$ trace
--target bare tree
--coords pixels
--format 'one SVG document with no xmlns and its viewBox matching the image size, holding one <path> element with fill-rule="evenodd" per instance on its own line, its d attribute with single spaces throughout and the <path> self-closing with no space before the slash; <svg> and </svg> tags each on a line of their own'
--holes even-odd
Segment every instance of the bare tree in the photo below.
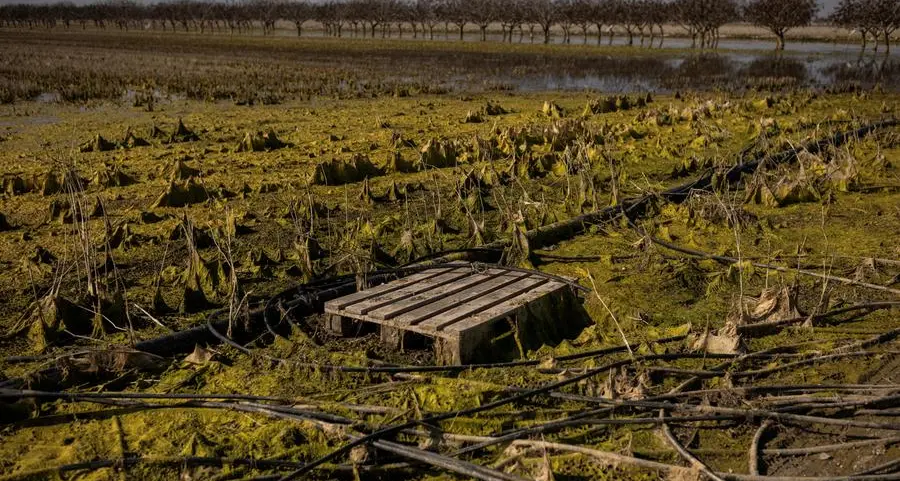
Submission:
<svg viewBox="0 0 900 481">
<path fill-rule="evenodd" d="M 900 0 L 868 0 L 871 4 L 871 16 L 878 31 L 883 37 L 887 54 L 890 54 L 891 42 L 891 36 L 900 26 Z M 878 34 L 876 33 L 876 39 Z"/>
<path fill-rule="evenodd" d="M 524 34 L 522 26 L 525 21 L 524 6 L 524 0 L 495 0 L 496 4 L 498 20 L 503 31 L 503 41 L 513 42 L 513 31 L 518 27 L 520 34 L 520 42 L 522 41 Z"/>
<path fill-rule="evenodd" d="M 282 4 L 281 9 L 281 17 L 287 19 L 294 23 L 299 38 L 302 34 L 302 31 L 304 24 L 313 19 L 314 12 L 309 3 L 304 0 L 292 0 L 291 2 Z"/>
<path fill-rule="evenodd" d="M 831 15 L 830 20 L 835 24 L 843 27 L 851 31 L 851 33 L 859 32 L 861 36 L 861 45 L 862 51 L 866 51 L 869 35 L 875 35 L 876 45 L 877 50 L 877 26 L 870 7 L 871 2 L 864 0 L 841 0 L 841 1 Z"/>
<path fill-rule="evenodd" d="M 480 35 L 481 41 L 487 41 L 487 29 L 490 24 L 499 19 L 498 10 L 498 3 L 494 0 L 462 0 L 462 6 L 464 10 L 468 12 L 468 17 L 469 21 L 477 26 L 480 30 Z"/>
<path fill-rule="evenodd" d="M 438 0 L 416 0 L 413 8 L 417 19 L 422 25 L 423 38 L 427 29 L 429 39 L 434 40 L 434 29 L 441 22 L 438 13 Z"/>
<path fill-rule="evenodd" d="M 777 37 L 776 50 L 785 50 L 785 33 L 791 29 L 808 25 L 812 22 L 818 10 L 818 6 L 815 0 L 751 0 L 744 9 L 744 15 L 752 23 L 770 30 Z"/>
<path fill-rule="evenodd" d="M 553 26 L 559 19 L 559 12 L 552 0 L 529 0 L 526 9 L 526 17 L 528 22 L 539 25 L 544 35 L 544 44 L 550 44 L 551 30 Z"/>
</svg>

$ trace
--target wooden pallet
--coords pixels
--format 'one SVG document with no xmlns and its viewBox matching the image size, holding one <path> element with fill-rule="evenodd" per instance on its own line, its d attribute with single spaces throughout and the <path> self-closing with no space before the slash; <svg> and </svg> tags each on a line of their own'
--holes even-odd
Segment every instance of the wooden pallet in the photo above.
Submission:
<svg viewBox="0 0 900 481">
<path fill-rule="evenodd" d="M 447 364 L 464 364 L 477 357 L 478 351 L 499 322 L 511 319 L 517 322 L 526 322 L 530 307 L 549 298 L 571 292 L 565 284 L 537 274 L 494 268 L 476 270 L 472 265 L 457 263 L 432 269 L 328 302 L 325 307 L 330 329 L 340 335 L 351 335 L 359 330 L 360 322 L 380 325 L 382 340 L 396 347 L 402 347 L 406 336 L 413 333 L 434 339 L 438 361 Z"/>
</svg>

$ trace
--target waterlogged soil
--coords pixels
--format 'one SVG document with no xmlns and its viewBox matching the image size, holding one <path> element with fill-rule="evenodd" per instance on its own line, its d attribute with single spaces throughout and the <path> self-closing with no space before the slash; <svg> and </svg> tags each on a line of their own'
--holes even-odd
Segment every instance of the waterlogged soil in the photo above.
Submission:
<svg viewBox="0 0 900 481">
<path fill-rule="evenodd" d="M 460 92 L 549 91 L 651 92 L 673 94 L 687 89 L 741 91 L 748 89 L 778 90 L 802 87 L 827 88 L 835 92 L 877 87 L 896 92 L 899 86 L 897 55 L 857 51 L 852 45 L 841 51 L 826 49 L 798 50 L 776 55 L 762 42 L 757 52 L 726 43 L 717 51 L 692 50 L 682 39 L 670 39 L 663 50 L 621 45 L 577 45 L 344 38 L 300 38 L 182 34 L 170 32 L 63 31 L 4 30 L 0 32 L 0 65 L 0 103 L 31 101 L 81 103 L 102 100 L 151 105 L 168 99 L 227 100 L 242 104 L 275 104 L 290 100 L 320 97 L 363 98 Z"/>
<path fill-rule="evenodd" d="M 114 368 L 90 369 L 52 359 L 70 350 L 120 346 L 201 324 L 208 308 L 225 306 L 232 298 L 232 265 L 242 295 L 255 302 L 310 279 L 404 263 L 435 252 L 482 245 L 620 202 L 624 198 L 661 191 L 745 156 L 777 151 L 896 114 L 897 96 L 875 92 L 844 94 L 803 91 L 789 94 L 630 95 L 626 100 L 585 93 L 508 93 L 331 100 L 293 100 L 274 107 L 172 100 L 147 108 L 105 104 L 83 107 L 29 102 L 0 108 L 0 163 L 5 184 L 0 209 L 8 225 L 0 235 L 0 320 L 4 355 L 50 355 L 33 363 L 0 363 L 0 378 L 13 379 L 49 366 L 64 366 L 66 387 L 173 393 L 243 393 L 290 398 L 378 426 L 431 413 L 478 406 L 502 396 L 509 387 L 534 387 L 629 355 L 624 353 L 557 365 L 556 357 L 624 343 L 638 354 L 691 351 L 691 342 L 657 343 L 663 337 L 714 332 L 777 293 L 792 291 L 791 309 L 809 315 L 864 301 L 894 299 L 887 292 L 795 273 L 794 267 L 896 289 L 900 270 L 900 133 L 889 128 L 780 168 L 773 165 L 729 188 L 722 186 L 678 206 L 657 201 L 639 222 L 642 230 L 667 242 L 740 260 L 725 265 L 665 249 L 622 221 L 589 227 L 584 234 L 551 245 L 517 246 L 506 257 L 512 263 L 574 278 L 597 291 L 583 300 L 592 322 L 577 338 L 524 353 L 547 368 L 476 369 L 453 374 L 421 374 L 410 378 L 332 373 L 253 358 L 225 346 L 210 346 L 204 355 L 159 362 L 154 369 Z M 311 461 L 345 442 L 319 425 L 214 409 L 102 410 L 101 406 L 60 401 L 3 405 L 0 438 L 0 479 L 56 479 L 57 474 L 34 470 L 77 462 L 137 455 L 160 459 L 176 456 L 271 458 Z M 261 339 L 249 346 L 258 353 L 325 364 L 364 365 L 376 358 L 409 365 L 431 362 L 428 352 L 385 353 L 375 337 L 346 340 L 317 336 L 298 328 L 286 339 Z M 750 379 L 709 378 L 706 388 L 745 384 L 897 383 L 895 345 L 886 343 L 881 354 L 820 362 Z M 808 341 L 808 351 L 823 352 L 900 326 L 889 309 L 836 325 L 796 326 L 767 335 L 748 336 L 741 341 L 752 351 Z M 571 443 L 676 464 L 682 461 L 653 425 L 577 427 L 546 435 L 546 441 Z M 67 325 L 36 328 L 35 299 L 64 298 L 86 309 L 87 266 L 115 266 L 94 270 L 107 297 L 122 294 L 130 315 L 84 326 L 73 316 Z M 552 420 L 585 408 L 579 402 L 536 400 L 442 423 L 446 432 L 484 436 Z M 673 427 L 683 441 L 717 471 L 746 472 L 748 447 L 758 425 Z M 608 467 L 581 455 L 552 452 L 524 454 L 507 469 L 530 479 L 552 470 L 557 479 L 644 479 L 658 476 L 623 465 Z M 834 458 L 772 458 L 766 474 L 849 474 L 898 457 L 898 448 L 890 444 L 847 451 Z M 245 467 L 211 468 L 149 462 L 121 469 L 106 468 L 78 473 L 79 479 L 236 479 L 262 473 Z M 843 430 L 803 431 L 777 425 L 765 447 L 801 447 L 885 433 Z M 625 385 L 654 394 L 670 390 L 685 377 L 641 370 L 627 372 Z M 366 479 L 453 479 L 425 467 L 366 473 Z M 677 369 L 710 369 L 719 359 L 682 359 L 655 365 Z M 486 466 L 516 454 L 501 447 L 487 449 L 470 460 Z M 602 395 L 606 381 L 602 377 L 567 388 L 575 394 Z M 355 475 L 330 464 L 314 475 L 327 480 Z M 788 272 L 767 271 L 751 262 L 784 265 Z M 347 405 L 380 406 L 382 410 L 352 411 Z"/>
</svg>

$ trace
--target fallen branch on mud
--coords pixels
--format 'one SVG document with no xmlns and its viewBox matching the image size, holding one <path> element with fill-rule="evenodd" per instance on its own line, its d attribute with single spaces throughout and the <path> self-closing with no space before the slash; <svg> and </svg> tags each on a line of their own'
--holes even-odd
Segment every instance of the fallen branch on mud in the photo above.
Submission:
<svg viewBox="0 0 900 481">
<path fill-rule="evenodd" d="M 214 467 L 243 466 L 262 469 L 279 469 L 295 467 L 303 463 L 290 461 L 246 458 L 177 456 L 171 457 L 130 456 L 126 458 L 89 461 L 18 472 L 0 475 L 0 481 L 15 481 L 39 478 L 45 478 L 51 475 L 79 471 L 91 471 L 106 468 L 120 469 L 141 464 L 161 466 L 210 466 Z"/>
<path fill-rule="evenodd" d="M 794 273 L 836 282 L 847 285 L 852 285 L 878 291 L 889 293 L 900 297 L 900 290 L 884 286 L 832 275 L 801 269 L 790 268 L 764 263 L 748 261 L 752 267 L 786 273 Z M 739 264 L 742 260 L 732 257 L 713 254 L 694 249 L 679 246 L 650 235 L 644 230 L 632 223 L 632 226 L 644 237 L 648 239 L 652 242 L 674 251 L 698 258 L 712 260 L 727 265 Z"/>
</svg>

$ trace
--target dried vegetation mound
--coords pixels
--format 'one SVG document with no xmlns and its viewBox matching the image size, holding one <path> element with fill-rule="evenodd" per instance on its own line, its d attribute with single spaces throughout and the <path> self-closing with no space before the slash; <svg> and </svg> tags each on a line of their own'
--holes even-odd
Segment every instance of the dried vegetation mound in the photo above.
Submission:
<svg viewBox="0 0 900 481">
<path fill-rule="evenodd" d="M 179 118 L 176 128 L 165 142 L 170 143 L 175 143 L 199 141 L 200 137 L 195 133 L 184 125 L 183 121 Z"/>
<path fill-rule="evenodd" d="M 148 146 L 151 144 L 144 139 L 136 136 L 133 132 L 131 128 L 128 128 L 123 139 L 120 143 L 121 146 L 125 148 L 131 148 Z"/>
<path fill-rule="evenodd" d="M 418 170 L 414 162 L 408 160 L 403 157 L 400 151 L 395 151 L 389 156 L 384 169 L 387 173 L 413 173 L 418 171 Z"/>
<path fill-rule="evenodd" d="M 81 192 L 88 182 L 72 171 L 61 172 L 57 171 L 51 171 L 45 174 L 24 175 L 20 174 L 9 174 L 4 176 L 0 182 L 2 193 L 12 196 L 30 193 L 38 193 L 45 196 L 53 195 L 65 192 Z"/>
<path fill-rule="evenodd" d="M 123 320 L 125 312 L 123 297 L 118 293 L 111 296 L 86 296 L 83 302 L 76 302 L 54 292 L 34 302 L 8 335 L 15 336 L 26 334 L 31 348 L 36 352 L 43 352 L 49 347 L 60 342 L 73 335 L 86 335 L 97 336 L 106 332 L 108 323 L 119 324 Z"/>
<path fill-rule="evenodd" d="M 566 111 L 559 105 L 552 101 L 545 101 L 542 108 L 542 113 L 548 117 L 557 119 L 562 118 L 566 116 Z"/>
<path fill-rule="evenodd" d="M 430 139 L 420 150 L 420 155 L 417 167 L 420 171 L 429 168 L 444 168 L 456 166 L 460 155 L 464 149 L 454 141 L 434 139 Z"/>
<path fill-rule="evenodd" d="M 115 150 L 117 147 L 116 143 L 108 141 L 97 133 L 92 139 L 84 143 L 79 147 L 79 151 L 83 153 L 92 152 L 99 152 Z"/>
<path fill-rule="evenodd" d="M 186 160 L 190 160 L 190 157 L 185 156 L 174 161 L 162 168 L 161 172 L 163 177 L 167 178 L 171 181 L 185 181 L 200 175 L 201 171 L 186 164 Z"/>
<path fill-rule="evenodd" d="M 0 213 L 0 232 L 8 231 L 13 230 L 13 226 L 9 223 L 6 217 L 3 213 Z"/>
<path fill-rule="evenodd" d="M 589 100 L 584 111 L 583 115 L 610 113 L 622 111 L 626 111 L 637 108 L 643 108 L 653 101 L 649 93 L 646 97 L 636 96 L 632 98 L 626 95 L 620 96 L 611 96 Z"/>
<path fill-rule="evenodd" d="M 247 132 L 235 150 L 238 152 L 256 152 L 269 151 L 290 146 L 279 139 L 274 131 L 271 130 L 267 132 L 259 132 L 253 133 Z"/>
<path fill-rule="evenodd" d="M 184 182 L 179 182 L 171 181 L 166 189 L 156 200 L 151 206 L 151 208 L 164 207 L 182 207 L 193 204 L 201 203 L 206 201 L 210 198 L 210 194 L 204 186 L 195 182 L 192 178 Z"/>
<path fill-rule="evenodd" d="M 136 179 L 122 171 L 118 165 L 105 164 L 103 168 L 95 172 L 94 176 L 91 178 L 90 183 L 104 188 L 129 186 L 137 183 Z"/>
<path fill-rule="evenodd" d="M 68 200 L 64 199 L 56 199 L 50 202 L 48 206 L 48 215 L 47 222 L 51 223 L 70 224 L 74 222 L 81 222 L 87 219 L 103 217 L 105 211 L 102 202 L 98 196 L 92 205 L 83 204 L 78 202 L 74 205 Z"/>
<path fill-rule="evenodd" d="M 820 155 L 802 151 L 798 156 L 799 171 L 792 171 L 787 167 L 776 169 L 772 172 L 763 172 L 745 184 L 745 201 L 772 207 L 783 207 L 799 203 L 814 202 L 832 202 L 836 193 L 849 192 L 859 187 L 861 180 L 860 163 L 848 150 L 838 150 Z"/>
<path fill-rule="evenodd" d="M 145 241 L 144 237 L 134 232 L 129 222 L 123 222 L 115 226 L 112 231 L 107 234 L 105 245 L 110 249 L 127 249 L 141 245 Z"/>
<path fill-rule="evenodd" d="M 382 170 L 375 166 L 367 156 L 363 154 L 356 154 L 348 161 L 339 160 L 335 159 L 318 164 L 312 174 L 311 183 L 317 185 L 327 185 L 331 186 L 359 182 L 371 177 L 382 175 Z"/>
</svg>

